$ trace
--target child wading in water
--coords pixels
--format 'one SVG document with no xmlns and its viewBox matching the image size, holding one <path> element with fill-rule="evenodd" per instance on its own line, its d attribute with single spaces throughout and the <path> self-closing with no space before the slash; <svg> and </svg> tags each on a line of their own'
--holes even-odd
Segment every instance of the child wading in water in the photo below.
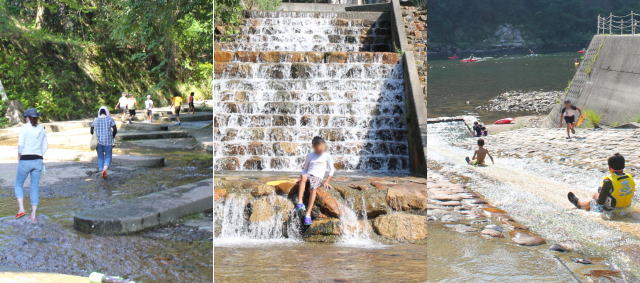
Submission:
<svg viewBox="0 0 640 283">
<path fill-rule="evenodd" d="M 321 186 L 325 188 L 329 188 L 329 183 L 335 171 L 333 160 L 328 152 L 326 152 L 327 148 L 326 142 L 320 137 L 316 136 L 312 141 L 313 152 L 309 153 L 306 157 L 303 167 L 299 182 L 299 186 L 297 204 L 294 208 L 298 211 L 305 211 L 305 206 L 303 203 L 303 199 L 305 188 L 309 183 L 310 191 L 308 205 L 304 219 L 304 225 L 312 225 L 311 213 L 316 198 L 317 188 Z M 326 179 L 323 177 L 328 169 L 329 173 Z"/>
<path fill-rule="evenodd" d="M 494 165 L 495 163 L 493 157 L 491 156 L 489 152 L 484 146 L 485 143 L 483 139 L 478 139 L 477 142 L 478 148 L 474 153 L 473 157 L 470 159 L 469 157 L 465 157 L 466 162 L 471 165 L 474 165 L 485 166 L 485 159 L 487 155 L 488 155 Z"/>
<path fill-rule="evenodd" d="M 627 210 L 631 205 L 633 199 L 635 188 L 635 182 L 630 174 L 624 173 L 625 163 L 624 157 L 618 153 L 608 158 L 609 175 L 605 176 L 597 193 L 594 194 L 591 200 L 581 201 L 571 192 L 568 193 L 568 198 L 571 203 L 580 209 L 602 213 L 602 217 L 610 218 L 615 214 L 622 215 L 626 214 Z"/>
</svg>

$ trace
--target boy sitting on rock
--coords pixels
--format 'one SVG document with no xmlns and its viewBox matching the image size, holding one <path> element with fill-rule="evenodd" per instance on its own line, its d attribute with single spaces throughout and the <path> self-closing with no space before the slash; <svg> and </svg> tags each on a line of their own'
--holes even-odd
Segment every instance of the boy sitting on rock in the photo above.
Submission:
<svg viewBox="0 0 640 283">
<path fill-rule="evenodd" d="M 602 213 L 603 217 L 609 219 L 614 215 L 618 215 L 622 216 L 626 214 L 628 209 L 631 205 L 633 199 L 635 188 L 635 183 L 631 175 L 623 172 L 625 165 L 625 160 L 623 156 L 617 153 L 608 158 L 608 165 L 610 174 L 604 177 L 601 186 L 593 196 L 591 200 L 585 201 L 581 201 L 571 192 L 568 193 L 568 198 L 571 203 L 580 209 Z"/>
<path fill-rule="evenodd" d="M 486 166 L 485 161 L 487 154 L 490 158 L 493 164 L 495 164 L 493 157 L 491 156 L 489 152 L 484 146 L 485 143 L 483 139 L 478 139 L 477 142 L 478 148 L 474 153 L 473 157 L 470 159 L 469 157 L 465 157 L 466 162 L 471 165 L 478 166 Z"/>
<path fill-rule="evenodd" d="M 295 207 L 296 211 L 305 211 L 305 206 L 302 199 L 303 199 L 305 188 L 308 182 L 311 190 L 309 195 L 308 206 L 304 219 L 304 225 L 312 225 L 311 213 L 316 198 L 317 188 L 321 186 L 325 188 L 329 188 L 329 183 L 335 171 L 334 163 L 332 158 L 328 152 L 326 152 L 327 148 L 326 143 L 320 136 L 315 136 L 312 141 L 313 152 L 309 153 L 306 157 L 303 167 L 299 182 L 299 186 L 297 203 Z M 325 173 L 328 169 L 329 173 L 326 179 L 324 179 Z"/>
</svg>

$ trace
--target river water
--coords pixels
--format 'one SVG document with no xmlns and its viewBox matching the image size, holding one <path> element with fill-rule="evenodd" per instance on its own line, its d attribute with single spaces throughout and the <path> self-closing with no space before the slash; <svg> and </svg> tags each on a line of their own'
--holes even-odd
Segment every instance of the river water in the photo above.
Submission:
<svg viewBox="0 0 640 283">
<path fill-rule="evenodd" d="M 442 167 L 438 171 L 457 174 L 465 176 L 467 187 L 481 194 L 491 203 L 501 209 L 508 211 L 513 218 L 543 236 L 550 243 L 567 241 L 577 243 L 577 250 L 587 256 L 605 257 L 610 265 L 625 266 L 612 251 L 617 245 L 638 243 L 636 219 L 630 218 L 617 221 L 608 221 L 601 219 L 597 213 L 576 210 L 566 199 L 567 192 L 572 191 L 582 195 L 592 195 L 595 191 L 602 173 L 593 170 L 570 167 L 527 158 L 498 158 L 495 165 L 484 167 L 472 167 L 465 164 L 464 157 L 473 153 L 464 146 L 472 145 L 476 139 L 468 137 L 466 126 L 461 122 L 429 124 L 428 153 L 429 160 Z M 478 237 L 466 237 L 458 242 L 456 246 L 469 251 L 472 256 L 467 259 L 433 251 L 434 244 L 429 244 L 429 260 L 431 268 L 432 257 L 437 259 L 439 255 L 467 268 L 452 270 L 453 276 L 475 276 L 496 279 L 501 278 L 505 274 L 495 272 L 502 270 L 508 273 L 513 272 L 537 281 L 547 281 L 551 275 L 571 279 L 567 275 L 552 268 L 554 259 L 542 248 L 533 248 L 511 247 L 509 242 L 499 245 L 487 244 L 485 240 Z M 430 241 L 437 242 L 439 247 L 447 244 L 447 238 L 432 237 L 439 231 L 430 225 Z M 535 261 L 537 265 L 548 266 L 548 273 L 542 273 L 526 263 Z M 492 259 L 487 250 L 501 254 L 500 258 Z M 516 259 L 516 265 L 501 260 L 508 257 Z M 584 277 L 586 271 L 573 269 L 574 273 Z"/>
<path fill-rule="evenodd" d="M 428 117 L 436 117 L 462 115 L 472 115 L 477 116 L 486 121 L 491 121 L 506 117 L 525 115 L 533 113 L 500 113 L 476 110 L 477 106 L 487 104 L 489 100 L 507 91 L 562 90 L 567 86 L 575 71 L 574 63 L 577 53 L 554 53 L 535 56 L 510 56 L 490 58 L 479 62 L 471 63 L 463 63 L 458 60 L 429 60 L 428 83 Z"/>
<path fill-rule="evenodd" d="M 98 236 L 77 232 L 73 227 L 73 216 L 79 210 L 103 206 L 123 200 L 197 181 L 211 177 L 212 161 L 209 153 L 204 152 L 180 150 L 153 150 L 123 143 L 115 152 L 131 154 L 153 154 L 165 156 L 167 165 L 162 168 L 135 168 L 113 165 L 108 181 L 97 179 L 93 173 L 95 164 L 83 162 L 47 162 L 47 170 L 41 181 L 38 224 L 30 223 L 26 216 L 16 221 L 13 216 L 17 210 L 11 182 L 0 179 L 0 265 L 0 271 L 16 271 L 49 272 L 87 276 L 93 271 L 120 276 L 144 282 L 212 282 L 212 253 L 211 232 L 201 230 L 196 226 L 185 225 L 188 221 L 212 223 L 212 214 L 200 214 L 185 218 L 181 223 L 134 234 L 121 236 Z M 0 166 L 1 170 L 15 170 L 16 161 L 1 161 Z M 31 208 L 26 198 L 26 210 Z"/>
</svg>

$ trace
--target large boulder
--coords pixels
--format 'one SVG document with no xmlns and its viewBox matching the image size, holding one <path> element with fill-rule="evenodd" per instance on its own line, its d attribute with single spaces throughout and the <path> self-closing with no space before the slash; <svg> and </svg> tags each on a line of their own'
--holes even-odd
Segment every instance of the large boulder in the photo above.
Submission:
<svg viewBox="0 0 640 283">
<path fill-rule="evenodd" d="M 391 186 L 387 191 L 386 199 L 390 207 L 397 211 L 414 210 L 426 210 L 427 206 L 427 189 L 425 184 L 422 184 L 410 182 L 399 184 Z"/>
<path fill-rule="evenodd" d="M 270 195 L 274 193 L 275 189 L 273 186 L 268 185 L 264 184 L 261 184 L 255 187 L 251 190 L 251 194 L 255 197 Z"/>
<path fill-rule="evenodd" d="M 418 215 L 399 213 L 379 216 L 373 220 L 373 227 L 376 233 L 390 239 L 394 239 L 400 241 L 417 241 L 426 239 L 427 235 L 427 224 L 426 217 Z"/>
<path fill-rule="evenodd" d="M 323 188 L 317 188 L 315 206 L 319 209 L 321 214 L 331 217 L 340 217 L 341 213 L 338 201 L 331 193 Z M 296 200 L 298 193 L 298 182 L 296 185 L 291 188 L 288 195 L 289 199 Z M 308 204 L 309 191 L 310 191 L 308 182 L 304 194 L 303 200 L 305 204 Z"/>
<path fill-rule="evenodd" d="M 289 212 L 293 210 L 294 206 L 288 199 L 282 197 L 276 196 L 269 196 L 256 199 L 251 202 L 251 213 L 249 219 L 250 222 L 254 222 L 270 221 L 274 216 L 279 215 L 281 216 L 280 220 L 284 222 L 289 219 Z"/>
</svg>

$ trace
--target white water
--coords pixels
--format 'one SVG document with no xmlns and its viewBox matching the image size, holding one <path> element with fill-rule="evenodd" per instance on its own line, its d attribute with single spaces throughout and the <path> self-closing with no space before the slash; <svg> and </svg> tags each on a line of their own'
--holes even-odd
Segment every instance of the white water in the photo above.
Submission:
<svg viewBox="0 0 640 283">
<path fill-rule="evenodd" d="M 249 221 L 249 217 L 247 209 L 249 202 L 249 197 L 240 195 L 230 194 L 224 201 L 215 201 L 215 219 L 220 222 L 220 232 L 214 239 L 215 245 L 220 246 L 250 245 L 263 244 L 285 244 L 301 242 L 300 229 L 299 225 L 300 220 L 296 213 L 292 211 L 286 213 L 274 210 L 272 217 L 265 221 L 259 221 L 253 222 Z M 266 196 L 273 208 L 277 205 L 277 201 L 290 201 L 278 195 Z"/>
<path fill-rule="evenodd" d="M 466 138 L 466 126 L 461 122 L 431 124 L 428 125 L 428 158 L 443 166 L 442 172 L 459 174 L 470 178 L 470 188 L 482 194 L 493 204 L 506 211 L 519 222 L 523 223 L 549 240 L 556 241 L 564 241 L 568 240 L 580 242 L 584 248 L 582 252 L 607 256 L 613 247 L 630 243 L 639 243 L 637 237 L 640 227 L 639 220 L 630 217 L 616 221 L 608 221 L 601 219 L 599 214 L 575 209 L 566 196 L 570 190 L 583 200 L 591 197 L 605 173 L 597 171 L 570 167 L 546 162 L 536 159 L 496 158 L 496 164 L 485 167 L 473 167 L 465 164 L 464 157 L 472 155 L 472 151 L 460 146 L 475 144 L 475 138 Z M 488 144 L 486 148 L 490 150 L 500 145 Z"/>
<path fill-rule="evenodd" d="M 307 63 L 291 62 L 291 53 L 281 57 L 281 62 L 274 63 L 232 62 L 233 66 L 216 78 L 214 88 L 216 103 L 214 152 L 216 170 L 260 170 L 299 171 L 306 155 L 311 150 L 310 142 L 314 136 L 323 136 L 329 143 L 329 147 L 338 169 L 347 171 L 388 172 L 407 172 L 409 163 L 404 112 L 404 90 L 402 64 L 383 64 L 381 54 L 375 54 L 371 57 L 353 53 L 348 55 L 347 63 Z M 361 50 L 366 44 L 360 40 L 360 31 L 368 24 L 361 20 L 349 19 L 347 25 L 337 22 L 336 15 L 331 13 L 289 12 L 250 12 L 251 18 L 247 19 L 238 48 L 229 50 L 281 50 L 310 51 L 321 45 L 323 51 L 336 51 L 338 46 L 352 50 Z M 368 31 L 378 37 L 378 22 Z M 332 35 L 340 37 L 337 44 L 333 43 Z M 356 38 L 351 44 L 342 41 L 348 38 Z"/>
<path fill-rule="evenodd" d="M 341 229 L 342 233 L 337 245 L 349 247 L 364 248 L 384 248 L 386 246 L 371 239 L 372 228 L 367 218 L 366 211 L 366 202 L 363 196 L 359 201 L 363 204 L 361 206 L 362 210 L 357 213 L 353 210 L 354 205 L 353 200 L 349 200 L 349 204 L 340 203 L 340 210 L 342 214 L 340 217 Z"/>
</svg>

